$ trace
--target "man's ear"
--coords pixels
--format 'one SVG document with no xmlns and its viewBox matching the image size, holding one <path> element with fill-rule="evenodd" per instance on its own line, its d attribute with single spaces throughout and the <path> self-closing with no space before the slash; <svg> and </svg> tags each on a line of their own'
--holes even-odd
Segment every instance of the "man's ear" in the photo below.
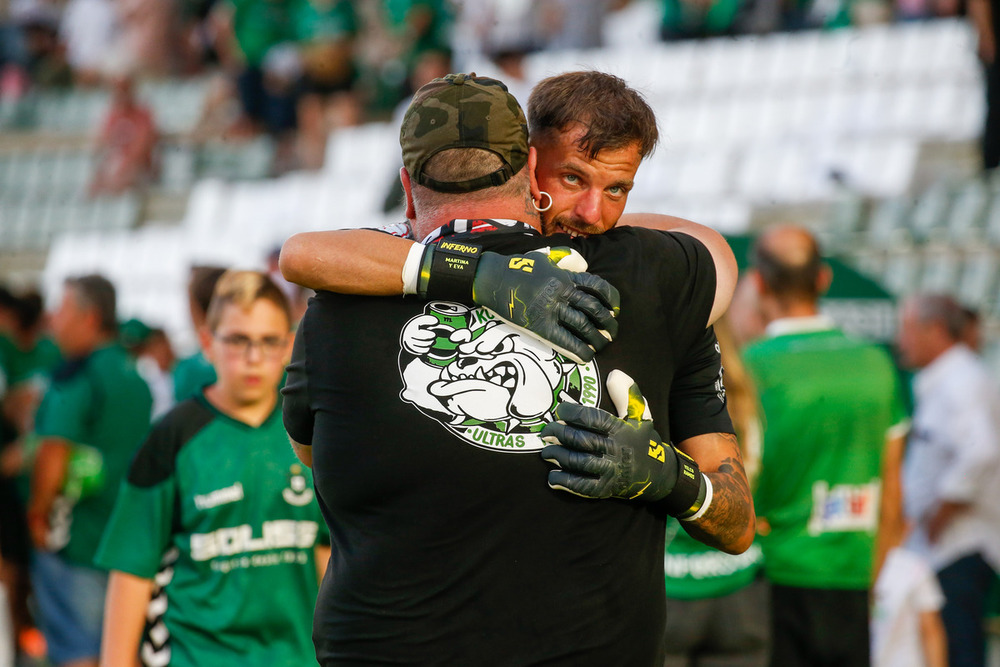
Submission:
<svg viewBox="0 0 1000 667">
<path fill-rule="evenodd" d="M 533 200 L 537 201 L 541 201 L 541 192 L 537 182 L 536 174 L 535 173 L 537 165 L 537 149 L 533 146 L 529 146 L 527 166 L 530 184 L 530 190 Z"/>
<path fill-rule="evenodd" d="M 833 273 L 831 267 L 827 264 L 824 263 L 821 267 L 817 279 L 817 294 L 824 295 L 830 287 L 833 277 Z"/>
<path fill-rule="evenodd" d="M 416 216 L 412 194 L 412 188 L 409 174 L 405 167 L 400 167 L 400 179 L 404 191 L 405 203 L 405 216 L 407 220 L 415 220 Z"/>
</svg>

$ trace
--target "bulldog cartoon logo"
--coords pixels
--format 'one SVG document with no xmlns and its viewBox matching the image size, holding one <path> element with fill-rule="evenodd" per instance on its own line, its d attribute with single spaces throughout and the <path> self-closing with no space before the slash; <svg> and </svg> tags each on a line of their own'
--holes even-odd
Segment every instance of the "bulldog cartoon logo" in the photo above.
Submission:
<svg viewBox="0 0 1000 667">
<path fill-rule="evenodd" d="M 400 337 L 399 367 L 404 386 L 401 397 L 466 441 L 478 447 L 507 452 L 538 452 L 544 445 L 537 434 L 552 417 L 552 411 L 557 403 L 567 400 L 596 407 L 600 399 L 599 378 L 596 362 L 579 365 L 532 338 L 521 334 L 483 308 L 470 309 L 460 304 L 438 301 L 426 304 L 424 312 L 407 322 Z"/>
</svg>

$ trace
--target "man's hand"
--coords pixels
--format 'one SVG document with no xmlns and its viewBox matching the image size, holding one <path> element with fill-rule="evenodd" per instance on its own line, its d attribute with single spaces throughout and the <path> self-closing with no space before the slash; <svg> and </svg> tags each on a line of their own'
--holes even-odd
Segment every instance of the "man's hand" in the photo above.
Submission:
<svg viewBox="0 0 1000 667">
<path fill-rule="evenodd" d="M 609 394 L 622 418 L 617 418 L 604 410 L 570 403 L 559 403 L 555 412 L 558 421 L 546 425 L 539 435 L 550 444 L 541 450 L 542 458 L 559 466 L 548 475 L 549 487 L 591 498 L 641 499 L 652 502 L 673 496 L 676 488 L 679 492 L 667 508 L 668 513 L 677 516 L 689 516 L 698 512 L 706 496 L 705 482 L 695 462 L 663 441 L 654 428 L 648 406 L 636 383 L 625 373 L 615 370 L 608 377 Z"/>
<path fill-rule="evenodd" d="M 617 334 L 618 325 L 615 318 L 621 308 L 618 290 L 600 277 L 586 273 L 587 263 L 580 254 L 568 248 L 546 248 L 519 255 L 502 255 L 491 252 L 479 252 L 478 247 L 451 243 L 427 247 L 416 291 L 425 298 L 461 300 L 471 277 L 471 302 L 485 308 L 520 331 L 547 343 L 559 352 L 579 363 L 586 363 Z"/>
</svg>

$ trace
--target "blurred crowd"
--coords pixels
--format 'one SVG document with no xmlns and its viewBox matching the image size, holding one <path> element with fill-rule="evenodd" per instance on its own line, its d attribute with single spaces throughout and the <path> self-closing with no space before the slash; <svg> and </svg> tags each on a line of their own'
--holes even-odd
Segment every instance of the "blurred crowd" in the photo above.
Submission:
<svg viewBox="0 0 1000 667">
<path fill-rule="evenodd" d="M 201 393 L 203 388 L 217 381 L 215 370 L 200 349 L 180 355 L 167 331 L 134 318 L 118 323 L 113 317 L 116 300 L 114 285 L 98 275 L 67 279 L 59 302 L 45 309 L 41 295 L 32 290 L 16 292 L 0 285 L 0 666 L 44 661 L 40 664 L 60 664 L 62 660 L 47 652 L 46 642 L 38 627 L 46 627 L 45 611 L 53 612 L 39 600 L 48 584 L 60 585 L 38 572 L 37 554 L 60 551 L 68 546 L 52 547 L 60 538 L 59 512 L 73 513 L 73 505 L 109 491 L 113 499 L 124 468 L 151 425 L 178 403 Z M 58 482 L 55 503 L 41 519 L 37 514 L 41 483 L 53 455 L 45 447 L 50 420 L 72 420 L 76 411 L 88 428 L 110 416 L 118 437 L 129 440 L 117 454 L 94 442 L 104 450 L 95 457 L 91 445 L 76 445 Z M 192 329 L 203 332 L 217 282 L 227 273 L 225 267 L 195 266 L 190 271 L 188 293 Z M 65 388 L 85 365 L 109 382 L 132 378 L 145 388 L 128 390 L 128 398 L 106 395 L 97 401 L 98 388 L 77 397 L 81 402 L 73 409 L 66 401 Z M 304 314 L 306 291 L 283 280 L 277 270 L 276 254 L 261 278 L 279 290 L 295 322 Z M 111 350 L 128 358 L 124 372 L 96 359 Z M 96 518 L 99 528 L 90 541 L 98 540 L 110 507 L 103 507 Z M 136 425 L 129 434 L 122 430 L 129 424 Z M 101 426 L 88 437 L 99 438 Z M 72 498 L 64 509 L 59 502 Z M 84 586 L 76 580 L 70 587 Z"/>
<path fill-rule="evenodd" d="M 637 0 L 260 0 L 3 0 L 0 4 L 0 100 L 15 101 L 32 90 L 103 86 L 114 87 L 121 78 L 171 78 L 216 74 L 196 136 L 203 139 L 236 139 L 267 134 L 277 140 L 276 171 L 321 167 L 326 136 L 335 128 L 386 117 L 419 86 L 435 77 L 489 57 L 515 89 L 525 55 L 541 50 L 597 48 L 603 45 L 602 25 L 612 12 L 623 11 Z M 669 40 L 813 29 L 959 15 L 966 10 L 961 0 L 795 0 L 661 0 L 660 37 Z M 98 184 L 106 191 L 121 190 L 122 183 Z"/>
</svg>

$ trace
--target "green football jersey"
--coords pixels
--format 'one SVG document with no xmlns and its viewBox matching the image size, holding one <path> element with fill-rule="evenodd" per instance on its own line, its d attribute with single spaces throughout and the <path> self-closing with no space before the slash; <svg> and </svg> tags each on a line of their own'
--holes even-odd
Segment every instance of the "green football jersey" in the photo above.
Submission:
<svg viewBox="0 0 1000 667">
<path fill-rule="evenodd" d="M 96 558 L 101 566 L 157 581 L 141 654 L 145 663 L 189 667 L 237 665 L 277 667 L 316 664 L 310 632 L 318 585 L 314 546 L 330 540 L 314 494 L 311 471 L 299 463 L 290 448 L 278 408 L 257 428 L 225 416 L 200 395 L 176 406 L 155 426 L 133 462 Z"/>
<path fill-rule="evenodd" d="M 758 387 L 765 421 L 762 463 L 754 499 L 757 515 L 768 520 L 771 532 L 760 539 L 767 576 L 773 582 L 789 586 L 860 590 L 869 588 L 881 497 L 881 468 L 886 437 L 892 427 L 906 423 L 896 371 L 887 353 L 876 345 L 846 336 L 836 329 L 820 328 L 808 331 L 790 332 L 759 341 L 747 347 L 744 357 Z"/>
<path fill-rule="evenodd" d="M 56 344 L 50 338 L 40 338 L 30 349 L 25 350 L 17 346 L 7 338 L 4 342 L 5 346 L 10 346 L 10 375 L 9 382 L 11 386 L 17 385 L 25 382 L 41 380 L 47 383 L 49 377 L 62 361 L 62 357 Z"/>
<path fill-rule="evenodd" d="M 94 554 L 114 505 L 120 485 L 133 455 L 149 430 L 152 401 L 148 386 L 137 373 L 131 358 L 116 344 L 97 349 L 85 358 L 65 363 L 57 369 L 36 414 L 35 431 L 39 437 L 57 437 L 69 441 L 72 445 L 66 485 L 54 504 L 50 524 L 49 545 L 68 561 L 92 567 Z"/>
<path fill-rule="evenodd" d="M 762 549 L 755 541 L 746 552 L 738 555 L 728 554 L 699 542 L 687 534 L 676 519 L 668 519 L 664 564 L 666 594 L 668 598 L 687 600 L 711 598 L 730 594 L 752 583 L 760 570 L 762 562 Z"/>
</svg>

